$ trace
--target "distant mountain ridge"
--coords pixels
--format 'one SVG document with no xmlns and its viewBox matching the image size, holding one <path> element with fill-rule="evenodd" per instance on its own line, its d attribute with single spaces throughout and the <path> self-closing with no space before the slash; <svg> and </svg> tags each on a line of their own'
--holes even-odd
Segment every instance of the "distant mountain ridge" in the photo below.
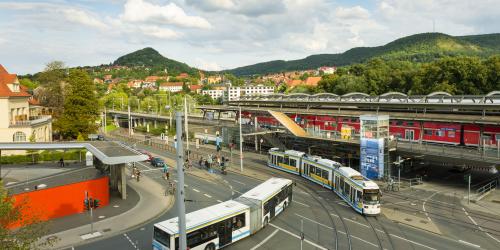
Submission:
<svg viewBox="0 0 500 250">
<path fill-rule="evenodd" d="M 372 47 L 360 47 L 349 49 L 343 53 L 335 54 L 322 54 L 312 55 L 302 59 L 286 61 L 282 60 L 277 60 L 240 67 L 225 71 L 239 76 L 250 75 L 274 73 L 287 71 L 313 69 L 323 66 L 342 66 L 356 63 L 360 63 L 376 57 L 391 60 L 407 60 L 419 62 L 431 61 L 444 56 L 465 55 L 487 56 L 500 53 L 500 33 L 479 35 L 461 36 L 452 36 L 440 33 L 422 33 L 400 38 L 382 46 Z"/>
<path fill-rule="evenodd" d="M 143 66 L 162 70 L 165 69 L 172 73 L 187 73 L 191 75 L 195 74 L 199 70 L 184 63 L 164 57 L 159 52 L 152 48 L 148 47 L 143 49 L 130 53 L 120 57 L 112 63 L 113 65 L 128 66 Z"/>
</svg>

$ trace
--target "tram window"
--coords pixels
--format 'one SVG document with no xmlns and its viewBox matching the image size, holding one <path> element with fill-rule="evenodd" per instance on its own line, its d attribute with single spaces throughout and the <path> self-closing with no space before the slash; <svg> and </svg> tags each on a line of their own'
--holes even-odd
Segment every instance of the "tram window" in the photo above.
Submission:
<svg viewBox="0 0 500 250">
<path fill-rule="evenodd" d="M 290 161 L 290 166 L 296 166 L 296 161 L 297 160 L 293 159 L 288 160 Z"/>
<path fill-rule="evenodd" d="M 233 231 L 236 230 L 237 230 L 245 226 L 245 213 L 238 215 L 232 218 L 232 224 Z"/>
<path fill-rule="evenodd" d="M 289 157 L 287 156 L 284 157 L 284 162 L 283 163 L 287 165 L 289 165 Z"/>
<path fill-rule="evenodd" d="M 316 168 L 316 175 L 320 177 L 322 176 L 322 169 L 318 168 Z"/>
<path fill-rule="evenodd" d="M 328 171 L 324 170 L 322 172 L 322 178 L 329 180 L 328 179 Z"/>
<path fill-rule="evenodd" d="M 311 165 L 309 165 L 309 173 L 315 174 L 315 170 L 317 168 Z"/>
<path fill-rule="evenodd" d="M 283 157 L 279 156 L 278 157 L 278 163 L 283 163 Z"/>
<path fill-rule="evenodd" d="M 356 201 L 359 201 L 361 198 L 361 191 L 357 190 L 356 195 Z"/>
<path fill-rule="evenodd" d="M 424 129 L 424 135 L 431 136 L 433 135 L 433 130 L 429 129 Z"/>
</svg>

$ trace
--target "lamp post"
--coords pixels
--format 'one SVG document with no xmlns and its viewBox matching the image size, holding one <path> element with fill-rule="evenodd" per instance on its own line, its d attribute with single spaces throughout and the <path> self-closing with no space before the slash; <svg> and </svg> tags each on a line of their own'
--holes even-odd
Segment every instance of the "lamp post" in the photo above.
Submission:
<svg viewBox="0 0 500 250">
<path fill-rule="evenodd" d="M 186 234 L 186 228 L 185 205 L 184 180 L 184 161 L 182 140 L 180 139 L 182 135 L 182 112 L 176 112 L 176 134 L 178 139 L 177 142 L 176 152 L 177 156 L 176 159 L 178 175 L 177 200 L 179 217 L 178 218 L 178 224 L 180 237 L 179 238 L 179 243 L 180 249 L 187 249 Z"/>
</svg>

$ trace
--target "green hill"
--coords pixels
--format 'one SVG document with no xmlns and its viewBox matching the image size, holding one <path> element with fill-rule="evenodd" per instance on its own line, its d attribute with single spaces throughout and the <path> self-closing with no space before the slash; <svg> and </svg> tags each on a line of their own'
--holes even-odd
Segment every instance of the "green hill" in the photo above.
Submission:
<svg viewBox="0 0 500 250">
<path fill-rule="evenodd" d="M 120 57 L 115 61 L 114 60 L 113 65 L 130 66 L 143 66 L 162 70 L 166 68 L 169 73 L 176 74 L 185 72 L 191 75 L 196 74 L 198 70 L 189 66 L 187 64 L 170 59 L 163 56 L 157 51 L 152 48 L 148 47 L 143 49 L 130 53 Z"/>
<path fill-rule="evenodd" d="M 252 65 L 235 68 L 227 71 L 236 75 L 246 75 L 263 74 L 296 70 L 300 70 L 313 69 L 322 66 L 341 66 L 364 62 L 371 58 L 378 57 L 389 60 L 407 60 L 417 62 L 425 62 L 446 56 L 467 55 L 487 56 L 500 53 L 500 34 L 473 35 L 471 36 L 452 36 L 440 33 L 422 33 L 401 38 L 382 46 L 374 47 L 357 47 L 338 54 L 321 54 L 309 56 L 303 59 L 286 61 L 280 60 L 265 62 Z"/>
</svg>

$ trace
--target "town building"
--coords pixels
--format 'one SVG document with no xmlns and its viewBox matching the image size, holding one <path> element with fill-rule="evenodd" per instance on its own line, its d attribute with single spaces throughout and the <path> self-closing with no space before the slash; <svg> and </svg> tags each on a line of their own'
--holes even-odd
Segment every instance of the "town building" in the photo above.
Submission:
<svg viewBox="0 0 500 250">
<path fill-rule="evenodd" d="M 31 139 L 38 142 L 47 142 L 52 140 L 52 119 L 50 115 L 39 114 L 38 103 L 19 82 L 16 74 L 9 74 L 4 67 L 0 64 L 0 142 L 27 142 Z"/>
<path fill-rule="evenodd" d="M 259 95 L 268 95 L 274 93 L 274 87 L 272 86 L 256 85 L 246 85 L 248 86 L 238 87 L 229 87 L 228 92 L 228 100 L 230 101 L 239 99 L 241 96 L 245 96 L 252 95 L 250 96 Z"/>
<path fill-rule="evenodd" d="M 142 86 L 143 81 L 141 80 L 132 80 L 128 82 L 127 86 L 130 88 L 141 88 Z"/>
<path fill-rule="evenodd" d="M 180 79 L 184 79 L 189 77 L 190 76 L 186 73 L 181 73 L 175 78 Z"/>
<path fill-rule="evenodd" d="M 190 91 L 196 93 L 200 93 L 202 88 L 202 85 L 201 85 L 191 84 L 193 85 L 189 85 Z"/>
<path fill-rule="evenodd" d="M 208 76 L 207 79 L 207 83 L 209 84 L 213 84 L 220 83 L 222 81 L 222 77 L 218 75 L 214 76 Z"/>
<path fill-rule="evenodd" d="M 331 67 L 327 66 L 322 66 L 324 67 L 320 67 L 319 66 L 318 71 L 325 73 L 323 74 L 334 74 L 336 71 L 336 67 L 334 66 Z"/>
<path fill-rule="evenodd" d="M 111 74 L 106 74 L 108 75 L 104 75 L 103 79 L 104 77 L 104 82 L 107 83 L 111 83 L 112 79 L 113 79 Z"/>
<path fill-rule="evenodd" d="M 306 82 L 305 80 L 305 85 L 308 86 L 316 87 L 318 84 L 318 83 L 322 78 L 318 76 L 319 77 L 307 77 Z"/>
<path fill-rule="evenodd" d="M 200 92 L 204 95 L 208 95 L 210 96 L 215 100 L 219 98 L 223 98 L 225 94 L 225 89 L 212 89 L 210 90 L 203 90 Z"/>
<path fill-rule="evenodd" d="M 183 83 L 181 82 L 168 82 L 164 83 L 161 83 L 159 87 L 160 92 L 161 91 L 172 92 L 181 92 L 183 89 Z"/>
</svg>

